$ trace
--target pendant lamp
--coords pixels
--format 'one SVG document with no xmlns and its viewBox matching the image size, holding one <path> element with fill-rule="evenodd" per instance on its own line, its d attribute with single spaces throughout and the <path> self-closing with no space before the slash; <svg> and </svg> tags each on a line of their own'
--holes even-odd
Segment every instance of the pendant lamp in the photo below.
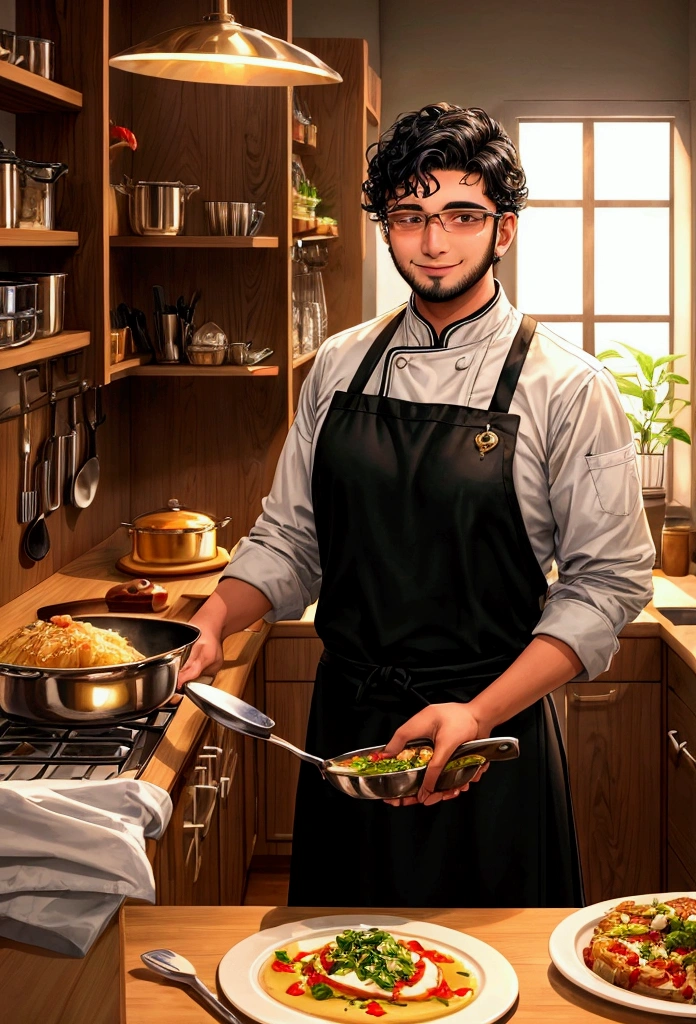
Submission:
<svg viewBox="0 0 696 1024">
<path fill-rule="evenodd" d="M 217 0 L 218 10 L 204 17 L 203 21 L 166 31 L 116 55 L 109 60 L 110 66 L 134 73 L 160 78 L 200 83 L 248 86 L 288 86 L 334 84 L 342 82 L 341 76 L 313 54 L 284 40 L 238 23 L 229 11 L 229 0 Z"/>
</svg>

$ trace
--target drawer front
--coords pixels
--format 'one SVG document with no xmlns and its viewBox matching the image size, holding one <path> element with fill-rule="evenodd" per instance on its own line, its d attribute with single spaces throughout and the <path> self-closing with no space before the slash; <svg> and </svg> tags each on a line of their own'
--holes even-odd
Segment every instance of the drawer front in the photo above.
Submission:
<svg viewBox="0 0 696 1024">
<path fill-rule="evenodd" d="M 690 875 L 696 878 L 696 716 L 676 694 L 670 691 L 668 695 L 667 730 L 667 792 L 668 842 Z M 687 745 L 680 750 L 682 743 Z"/>
<path fill-rule="evenodd" d="M 612 661 L 609 670 L 597 677 L 597 681 L 641 681 L 648 682 L 661 680 L 662 657 L 661 652 L 661 639 L 656 638 L 629 638 L 620 640 L 620 649 Z"/>
<path fill-rule="evenodd" d="M 264 744 L 265 762 L 265 839 L 271 842 L 290 841 L 292 836 L 296 791 L 301 761 L 296 756 L 272 744 Z M 266 685 L 266 712 L 276 723 L 275 732 L 304 750 L 306 729 L 313 689 L 313 684 L 308 682 L 282 682 Z"/>
<path fill-rule="evenodd" d="M 696 674 L 687 666 L 685 662 L 672 651 L 668 649 L 667 662 L 667 682 L 670 689 L 676 694 L 692 713 L 696 716 Z"/>
<path fill-rule="evenodd" d="M 324 646 L 320 640 L 311 638 L 279 638 L 269 640 L 266 644 L 264 650 L 266 681 L 287 681 L 291 680 L 314 681 L 316 670 Z"/>
</svg>

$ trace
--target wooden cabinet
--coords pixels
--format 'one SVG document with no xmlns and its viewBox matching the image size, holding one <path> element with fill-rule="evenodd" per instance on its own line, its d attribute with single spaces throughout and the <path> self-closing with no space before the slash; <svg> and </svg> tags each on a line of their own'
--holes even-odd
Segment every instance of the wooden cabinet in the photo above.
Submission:
<svg viewBox="0 0 696 1024">
<path fill-rule="evenodd" d="M 566 688 L 566 739 L 571 785 L 585 885 L 586 901 L 590 903 L 619 896 L 660 890 L 662 875 L 661 773 L 663 764 L 661 670 L 661 644 L 658 639 L 625 639 L 609 671 L 591 683 L 569 683 Z"/>
<path fill-rule="evenodd" d="M 667 652 L 667 720 L 666 724 L 667 778 L 667 874 L 666 885 L 668 890 L 696 889 L 696 674 L 672 651 Z"/>
<path fill-rule="evenodd" d="M 256 766 L 250 741 L 212 721 L 193 751 L 180 782 L 172 794 L 174 808 L 171 820 L 163 838 L 158 844 L 154 866 L 157 890 L 157 902 L 162 905 L 240 905 L 243 900 L 247 870 L 251 858 L 256 831 L 256 796 L 250 783 Z M 248 702 L 254 698 L 248 686 L 243 696 Z"/>
<path fill-rule="evenodd" d="M 275 733 L 303 748 L 316 668 L 323 649 L 322 641 L 312 638 L 289 637 L 268 640 L 264 651 L 263 708 L 276 723 Z M 300 764 L 299 759 L 278 747 L 265 743 L 258 751 L 260 764 L 259 777 L 259 837 L 256 849 L 260 855 L 285 855 L 290 854 L 296 789 Z"/>
</svg>

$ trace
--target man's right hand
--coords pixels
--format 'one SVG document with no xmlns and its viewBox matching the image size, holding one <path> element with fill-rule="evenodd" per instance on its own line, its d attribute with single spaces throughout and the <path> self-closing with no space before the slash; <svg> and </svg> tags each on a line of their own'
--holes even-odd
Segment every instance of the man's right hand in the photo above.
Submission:
<svg viewBox="0 0 696 1024">
<path fill-rule="evenodd" d="M 182 689 L 184 683 L 199 678 L 203 673 L 214 676 L 223 665 L 223 651 L 220 639 L 211 633 L 202 632 L 198 640 L 194 643 L 188 659 L 179 672 L 177 684 L 177 690 Z"/>
</svg>

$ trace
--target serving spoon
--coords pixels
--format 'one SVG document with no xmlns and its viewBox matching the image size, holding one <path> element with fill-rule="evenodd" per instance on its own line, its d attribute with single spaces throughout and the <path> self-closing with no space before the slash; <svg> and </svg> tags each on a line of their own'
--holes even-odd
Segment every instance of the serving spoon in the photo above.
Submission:
<svg viewBox="0 0 696 1024">
<path fill-rule="evenodd" d="M 141 954 L 141 959 L 148 968 L 172 981 L 191 986 L 205 1004 L 215 1012 L 221 1019 L 229 1024 L 242 1024 L 239 1018 L 226 1008 L 221 1002 L 199 978 L 192 964 L 184 957 L 168 949 L 155 949 Z"/>
</svg>

